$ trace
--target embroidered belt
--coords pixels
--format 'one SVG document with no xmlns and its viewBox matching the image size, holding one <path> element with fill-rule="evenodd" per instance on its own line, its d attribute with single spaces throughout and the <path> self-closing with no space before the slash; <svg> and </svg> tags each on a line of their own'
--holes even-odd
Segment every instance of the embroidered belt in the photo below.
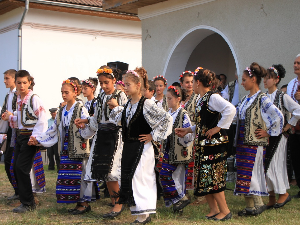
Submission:
<svg viewBox="0 0 300 225">
<path fill-rule="evenodd" d="M 221 144 L 228 142 L 228 136 L 221 136 L 218 138 L 208 139 L 204 139 L 199 142 L 199 145 L 202 146 L 213 146 Z"/>
<path fill-rule="evenodd" d="M 32 134 L 32 130 L 24 129 L 18 129 L 17 131 L 18 135 L 27 135 L 28 136 Z"/>
</svg>

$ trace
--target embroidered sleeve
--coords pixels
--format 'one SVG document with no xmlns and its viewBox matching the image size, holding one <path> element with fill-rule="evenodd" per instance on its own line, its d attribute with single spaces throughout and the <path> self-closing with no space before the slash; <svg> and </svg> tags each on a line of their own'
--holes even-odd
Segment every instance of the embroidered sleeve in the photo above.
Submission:
<svg viewBox="0 0 300 225">
<path fill-rule="evenodd" d="M 218 94 L 212 94 L 209 101 L 209 108 L 214 111 L 220 112 L 222 116 L 217 125 L 219 127 L 223 129 L 229 129 L 230 126 L 236 113 L 236 108 L 229 102 L 224 99 Z"/>
<path fill-rule="evenodd" d="M 32 101 L 33 109 L 35 113 L 35 114 L 38 118 L 38 120 L 36 124 L 33 129 L 32 136 L 36 137 L 37 136 L 38 136 L 46 131 L 48 127 L 47 115 L 43 104 L 41 100 L 38 96 L 34 95 Z"/>
<path fill-rule="evenodd" d="M 43 146 L 46 147 L 50 147 L 57 143 L 58 141 L 58 136 L 57 132 L 60 132 L 57 129 L 57 123 L 56 119 L 55 119 L 52 125 L 53 126 L 50 126 L 46 132 L 42 133 L 41 133 L 37 136 L 36 137 L 37 141 Z"/>
<path fill-rule="evenodd" d="M 188 134 L 183 137 L 184 138 L 179 138 L 179 142 L 185 147 L 187 147 L 193 143 L 194 137 L 194 133 L 188 133 Z M 187 128 L 191 126 L 191 122 L 189 117 L 186 113 L 184 116 L 183 124 L 182 122 L 182 128 Z"/>
<path fill-rule="evenodd" d="M 267 129 L 267 133 L 271 136 L 278 136 L 281 132 L 283 128 L 284 121 L 283 116 L 281 112 L 271 101 L 267 96 L 263 96 L 261 99 L 261 109 L 260 107 L 262 118 L 266 125 Z"/>
<path fill-rule="evenodd" d="M 90 125 L 88 124 L 87 123 L 84 129 L 79 129 L 79 131 L 81 135 L 84 139 L 89 139 L 93 137 L 95 133 L 95 130 L 90 128 Z M 81 113 L 81 119 L 85 119 L 89 117 L 89 115 L 87 109 L 84 107 L 83 106 Z"/>
<path fill-rule="evenodd" d="M 9 116 L 9 126 L 12 128 L 18 128 L 18 127 L 17 112 L 14 112 L 14 115 Z"/>
<path fill-rule="evenodd" d="M 289 95 L 285 94 L 283 96 L 283 100 L 284 106 L 292 115 L 291 119 L 287 122 L 293 126 L 296 126 L 298 120 L 300 120 L 300 105 L 293 100 Z"/>
<path fill-rule="evenodd" d="M 124 109 L 124 106 L 118 106 L 114 108 L 111 112 L 109 117 L 109 121 L 112 123 L 118 125 L 116 126 L 121 126 L 121 123 L 122 113 Z"/>
<path fill-rule="evenodd" d="M 126 94 L 123 92 L 121 92 L 120 94 L 119 103 L 118 101 L 119 106 L 124 106 L 127 102 L 128 100 Z"/>
<path fill-rule="evenodd" d="M 154 141 L 161 141 L 167 138 L 167 136 L 171 134 L 172 132 L 172 127 L 173 121 L 172 117 L 169 113 L 162 109 L 157 106 L 154 101 L 148 99 L 144 101 L 143 114 L 147 122 L 152 129 L 152 130 L 151 134 Z"/>
<path fill-rule="evenodd" d="M 226 86 L 222 92 L 221 93 L 222 97 L 228 101 L 229 101 L 229 96 L 228 85 L 226 85 Z"/>
</svg>

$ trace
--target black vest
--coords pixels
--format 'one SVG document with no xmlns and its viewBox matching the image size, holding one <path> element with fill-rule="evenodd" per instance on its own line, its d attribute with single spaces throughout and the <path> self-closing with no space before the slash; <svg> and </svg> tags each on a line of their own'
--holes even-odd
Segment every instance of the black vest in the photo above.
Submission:
<svg viewBox="0 0 300 225">
<path fill-rule="evenodd" d="M 149 134 L 152 130 L 151 128 L 145 119 L 143 113 L 143 109 L 144 103 L 146 99 L 145 97 L 142 97 L 139 102 L 135 113 L 127 126 L 126 115 L 126 110 L 128 106 L 128 105 L 131 100 L 128 101 L 122 113 L 122 117 L 121 121 L 122 127 L 122 134 L 123 142 L 128 141 L 138 141 L 139 135 L 144 134 Z"/>
</svg>

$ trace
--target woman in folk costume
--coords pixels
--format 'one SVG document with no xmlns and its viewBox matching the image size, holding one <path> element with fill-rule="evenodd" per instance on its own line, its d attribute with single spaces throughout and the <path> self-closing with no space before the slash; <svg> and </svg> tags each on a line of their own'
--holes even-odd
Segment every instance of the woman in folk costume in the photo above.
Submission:
<svg viewBox="0 0 300 225">
<path fill-rule="evenodd" d="M 70 80 L 66 80 L 62 84 L 61 90 L 63 99 L 67 104 L 60 109 L 52 126 L 44 133 L 36 137 L 31 136 L 31 144 L 34 145 L 40 144 L 46 147 L 50 147 L 57 143 L 59 148 L 60 156 L 60 166 L 57 179 L 56 190 L 57 203 L 77 203 L 76 208 L 67 210 L 73 215 L 82 214 L 91 210 L 89 203 L 90 202 L 96 199 L 93 183 L 88 183 L 83 180 L 86 170 L 86 165 L 89 155 L 89 144 L 88 140 L 82 137 L 83 129 L 81 130 L 75 126 L 74 121 L 77 118 L 87 118 L 89 115 L 86 109 L 81 101 L 76 101 L 78 86 Z"/>
<path fill-rule="evenodd" d="M 273 104 L 266 94 L 260 91 L 259 86 L 261 80 L 266 74 L 266 70 L 256 63 L 252 63 L 249 69 L 249 66 L 243 71 L 242 80 L 242 84 L 246 91 L 250 91 L 250 93 L 242 99 L 237 108 L 237 128 L 239 132 L 236 132 L 237 136 L 236 154 L 237 176 L 235 191 L 235 194 L 244 194 L 247 207 L 238 213 L 239 216 L 250 215 L 257 215 L 263 212 L 266 208 L 262 200 L 261 196 L 268 196 L 268 193 L 265 176 L 264 165 L 265 148 L 268 144 L 268 136 L 279 136 L 283 127 L 283 116 L 279 109 Z"/>
<path fill-rule="evenodd" d="M 277 87 L 282 78 L 284 78 L 286 72 L 284 68 L 281 64 L 273 65 L 267 70 L 267 74 L 264 79 L 264 87 L 268 89 L 267 94 L 273 104 L 279 109 L 280 109 L 284 117 L 284 125 L 283 134 L 275 138 L 271 137 L 269 139 L 269 147 L 267 147 L 266 155 L 265 160 L 265 168 L 267 185 L 269 193 L 269 202 L 267 205 L 267 209 L 274 208 L 279 208 L 283 206 L 288 202 L 292 200 L 286 190 L 290 188 L 289 184 L 287 172 L 287 138 L 291 127 L 296 126 L 297 122 L 300 118 L 300 105 L 295 102 L 290 96 L 284 93 L 277 89 Z M 276 203 L 276 198 L 275 194 L 279 194 L 279 198 Z"/>
<path fill-rule="evenodd" d="M 156 89 L 155 90 L 155 95 L 151 98 L 153 101 L 157 101 L 157 104 L 158 106 L 166 111 L 168 111 L 168 108 L 166 100 L 166 96 L 164 95 L 164 91 L 167 85 L 167 80 L 161 75 L 159 75 L 155 77 L 154 76 L 153 80 Z"/>
<path fill-rule="evenodd" d="M 119 105 L 123 105 L 127 102 L 127 98 L 124 92 L 118 90 L 114 87 L 116 80 L 116 73 L 113 73 L 112 69 L 107 66 L 101 66 L 97 73 L 99 82 L 103 91 L 103 92 L 99 94 L 95 111 L 93 116 L 83 120 L 77 119 L 75 122 L 78 127 L 85 126 L 85 124 L 89 124 L 90 132 L 86 134 L 90 136 L 95 134 L 87 167 L 87 173 L 84 178 L 88 181 L 92 181 L 101 180 L 105 181 L 111 198 L 112 206 L 110 212 L 103 215 L 104 218 L 113 218 L 121 214 L 123 208 L 121 204 L 114 204 L 118 200 L 113 197 L 115 193 L 119 193 L 119 182 L 121 178 L 122 139 L 120 127 L 114 124 L 109 121 L 109 115 L 111 111 L 107 103 L 112 99 L 115 99 Z"/>
<path fill-rule="evenodd" d="M 16 86 L 18 91 L 17 106 L 17 110 L 14 114 L 7 111 L 2 115 L 2 119 L 9 120 L 11 128 L 18 128 L 18 132 L 14 152 L 14 163 L 13 167 L 15 178 L 18 188 L 21 205 L 12 211 L 16 213 L 23 213 L 34 210 L 36 206 L 34 199 L 32 187 L 32 181 L 30 177 L 30 172 L 32 168 L 35 156 L 37 152 L 36 146 L 29 146 L 29 140 L 30 136 L 38 136 L 45 132 L 47 128 L 47 118 L 46 112 L 40 98 L 36 95 L 31 90 L 34 85 L 34 78 L 25 70 L 19 70 L 16 74 Z M 39 164 L 39 171 L 43 176 L 43 171 L 42 164 Z M 44 176 L 41 183 L 44 187 Z M 37 185 L 35 185 L 37 189 L 41 188 Z M 33 176 L 33 180 L 35 180 L 35 176 Z"/>
<path fill-rule="evenodd" d="M 196 133 L 195 146 L 195 186 L 194 195 L 199 196 L 205 196 L 211 211 L 206 216 L 207 219 L 220 220 L 226 220 L 231 219 L 232 215 L 227 205 L 224 192 L 226 185 L 226 160 L 227 156 L 226 147 L 228 140 L 226 133 L 224 129 L 228 129 L 232 121 L 235 114 L 235 109 L 233 105 L 211 90 L 217 86 L 217 79 L 215 73 L 209 70 L 199 67 L 195 70 L 194 83 L 194 90 L 196 94 L 200 94 L 200 98 L 196 106 L 195 117 L 196 125 L 188 128 L 178 128 L 174 130 L 179 137 L 183 137 L 188 133 Z"/>
<path fill-rule="evenodd" d="M 180 76 L 179 80 L 180 82 L 181 87 L 186 97 L 185 101 L 181 103 L 181 106 L 187 111 L 191 121 L 192 125 L 195 125 L 195 107 L 199 99 L 199 95 L 195 93 L 193 88 L 194 74 L 192 71 L 184 71 Z M 187 190 L 193 190 L 194 188 L 194 178 L 193 180 L 194 174 L 194 160 L 192 160 L 188 165 L 188 170 L 187 174 L 186 187 Z M 194 153 L 193 156 L 194 158 Z"/>
<path fill-rule="evenodd" d="M 112 99 L 109 103 L 113 110 L 110 115 L 112 121 L 122 126 L 123 148 L 123 152 L 121 166 L 121 189 L 119 195 L 119 202 L 122 204 L 129 204 L 132 215 L 137 215 L 137 219 L 132 224 L 145 224 L 151 221 L 149 214 L 156 212 L 157 193 L 154 168 L 155 164 L 154 149 L 150 140 L 159 141 L 165 140 L 171 132 L 172 126 L 172 118 L 168 113 L 157 106 L 155 102 L 142 96 L 141 90 L 148 88 L 146 72 L 141 75 L 134 71 L 128 71 L 123 77 L 125 85 L 125 93 L 132 97 L 125 106 L 118 106 L 116 100 Z"/>
<path fill-rule="evenodd" d="M 192 151 L 192 145 L 194 138 L 194 134 L 188 134 L 183 138 L 179 138 L 175 133 L 175 128 L 185 128 L 191 126 L 191 122 L 188 115 L 187 111 L 180 107 L 181 97 L 181 89 L 170 86 L 167 91 L 166 97 L 169 110 L 168 113 L 172 116 L 173 120 L 173 129 L 172 134 L 169 135 L 167 139 L 163 144 L 164 154 L 161 171 L 160 172 L 160 180 L 163 187 L 165 204 L 168 207 L 173 204 L 173 211 L 176 212 L 182 209 L 187 206 L 191 201 L 185 196 L 186 192 L 186 179 L 187 167 L 188 163 L 193 160 Z"/>
</svg>

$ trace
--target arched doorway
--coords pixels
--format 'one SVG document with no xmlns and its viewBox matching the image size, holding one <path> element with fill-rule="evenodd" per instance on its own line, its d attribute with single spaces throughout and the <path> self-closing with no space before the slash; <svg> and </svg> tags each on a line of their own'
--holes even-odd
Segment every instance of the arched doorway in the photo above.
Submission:
<svg viewBox="0 0 300 225">
<path fill-rule="evenodd" d="M 234 76 L 235 70 L 239 71 L 239 64 L 233 47 L 226 36 L 220 31 L 212 27 L 206 26 L 198 26 L 188 31 L 184 34 L 181 37 L 173 47 L 170 52 L 164 68 L 164 74 L 170 84 L 178 80 L 180 73 L 186 70 L 195 70 L 199 66 L 213 70 L 217 74 L 221 73 L 226 74 L 228 78 L 227 81 L 234 80 Z"/>
</svg>

